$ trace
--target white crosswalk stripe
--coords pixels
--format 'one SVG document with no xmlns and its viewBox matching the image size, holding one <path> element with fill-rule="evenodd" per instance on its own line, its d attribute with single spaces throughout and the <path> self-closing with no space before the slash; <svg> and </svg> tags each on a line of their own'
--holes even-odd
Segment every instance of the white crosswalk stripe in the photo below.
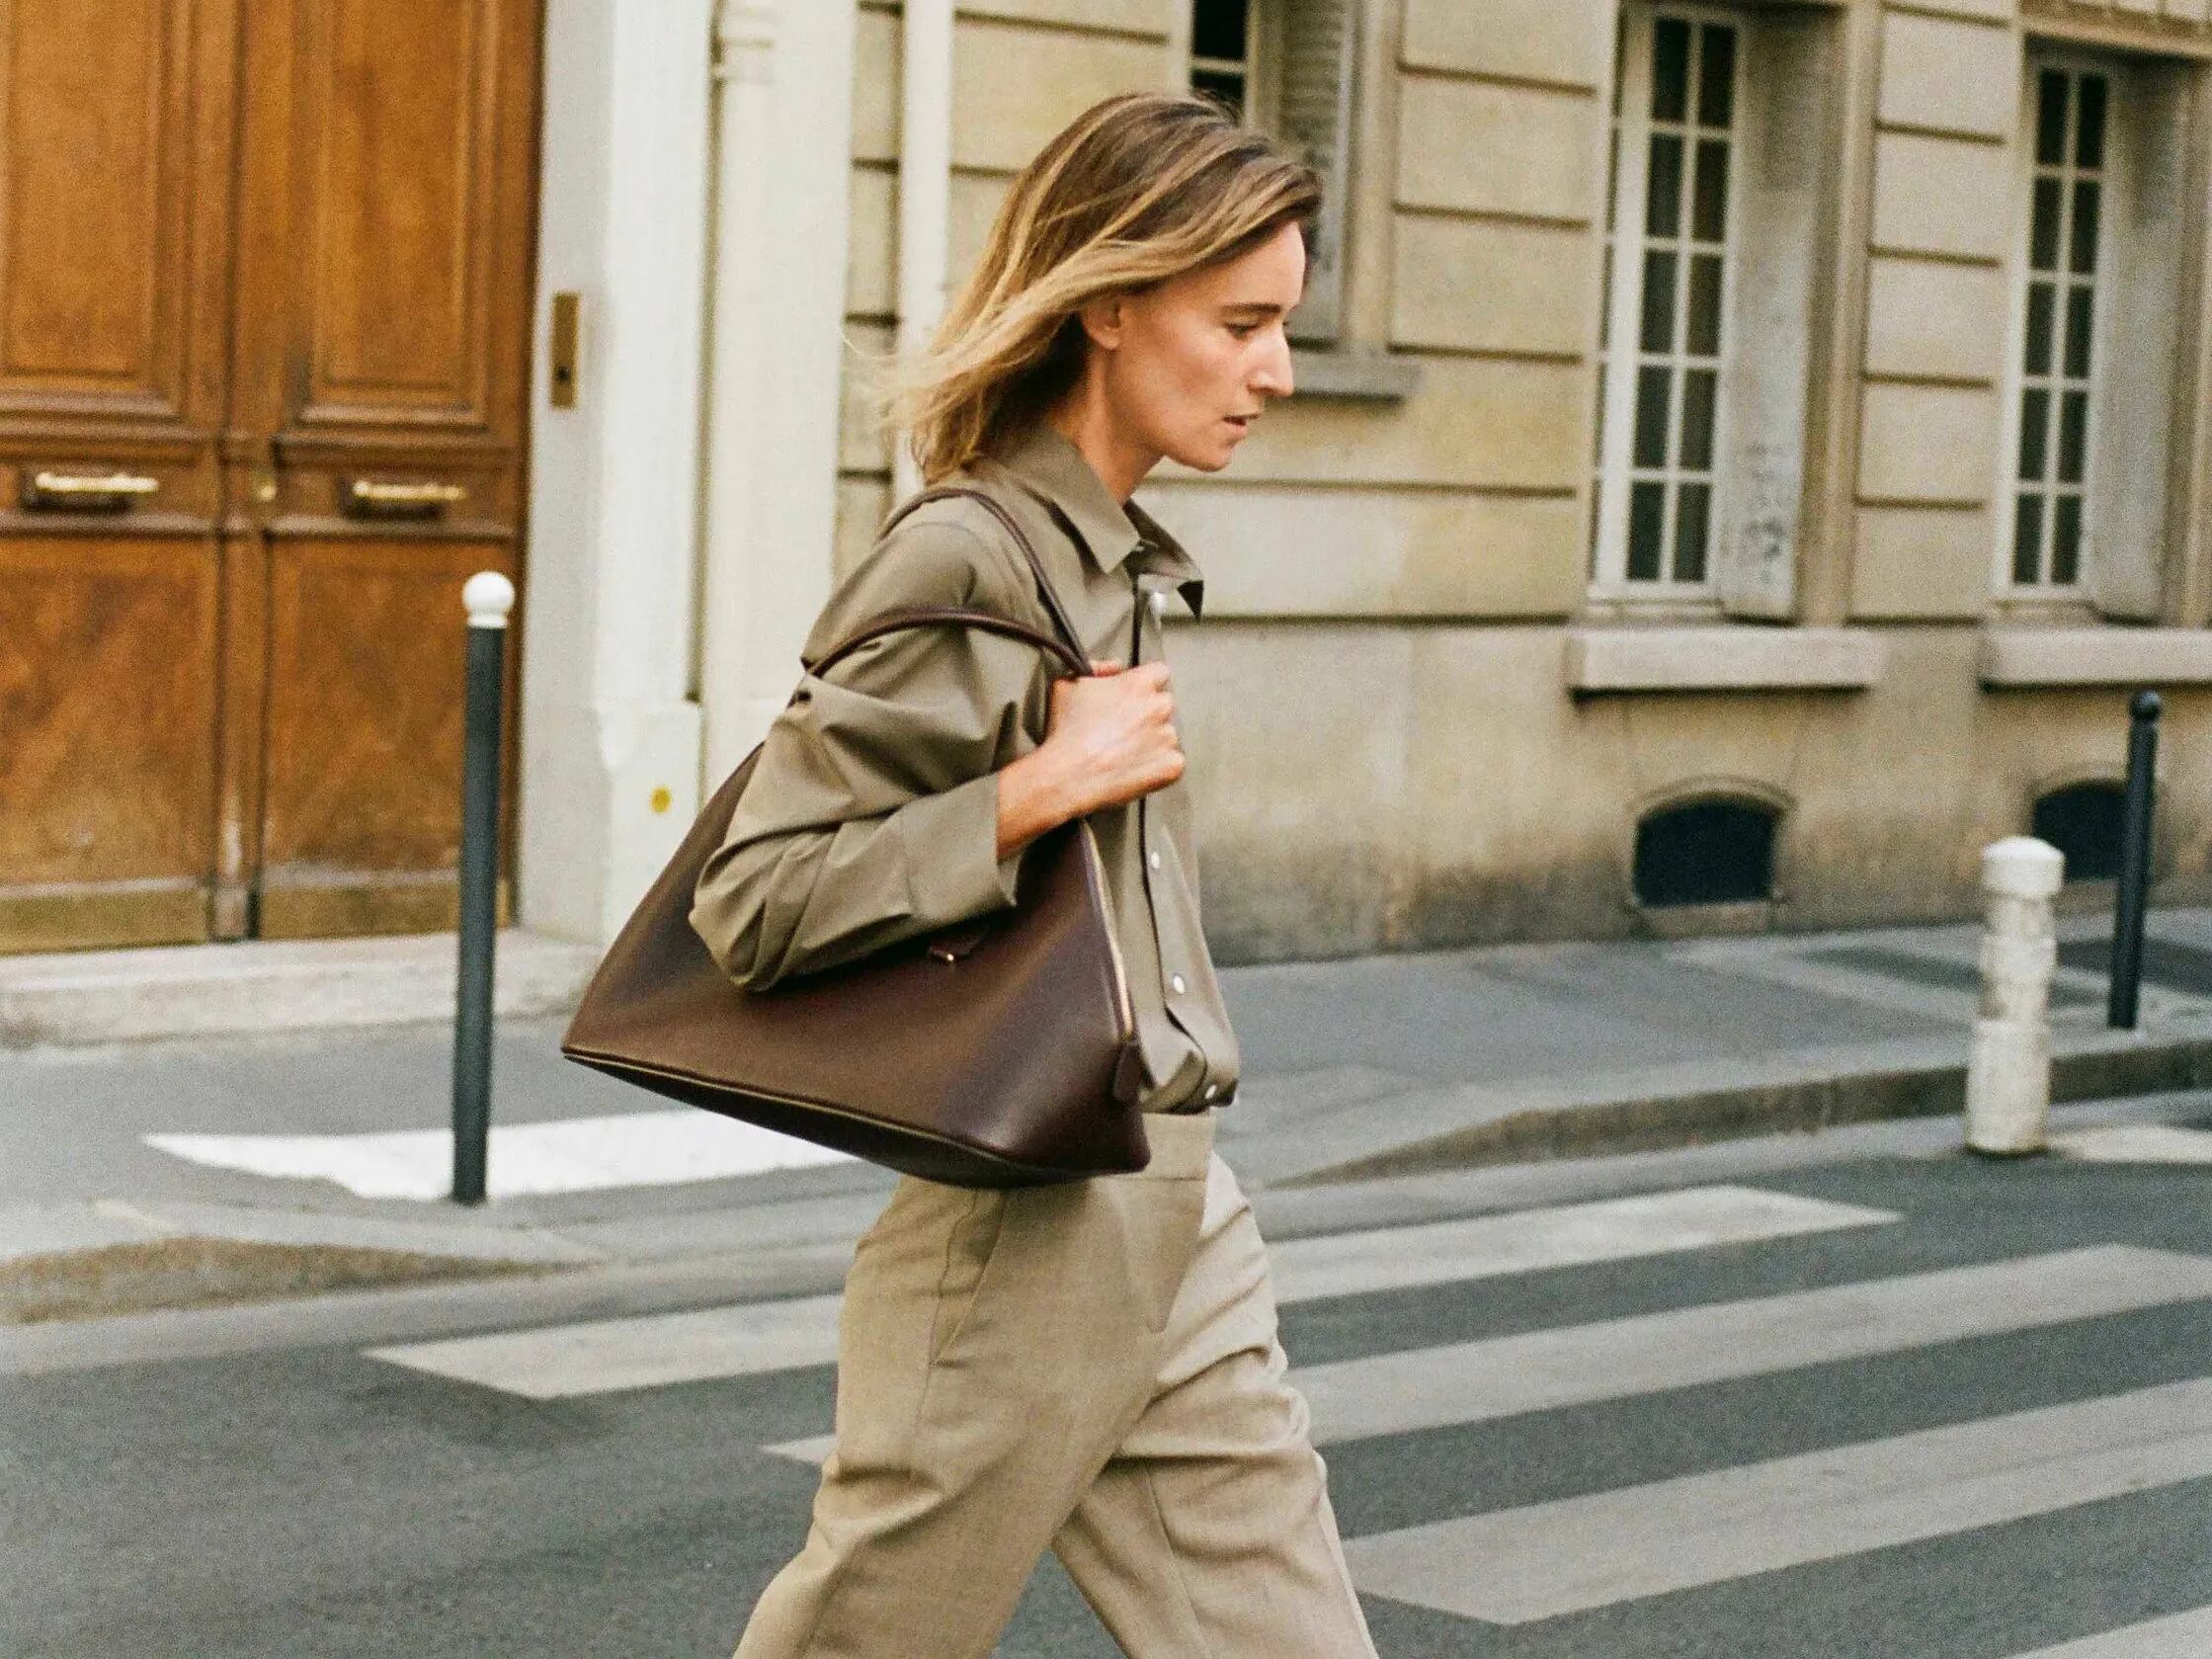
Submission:
<svg viewBox="0 0 2212 1659">
<path fill-rule="evenodd" d="M 2212 1260 L 2120 1246 L 2098 1247 L 1390 1354 L 1298 1369 L 1292 1377 L 1312 1407 L 1314 1440 L 1322 1445 L 1483 1421 L 1866 1357 L 2212 1296 Z M 817 1462 L 829 1454 L 827 1436 L 773 1446 L 777 1454 Z"/>
<path fill-rule="evenodd" d="M 2202 1659 L 2212 1652 L 2212 1607 L 2144 1622 L 2017 1656 L 2016 1659 Z"/>
<path fill-rule="evenodd" d="M 2212 1474 L 2212 1380 L 2192 1380 L 1703 1474 L 1470 1517 L 1350 1540 L 1346 1551 L 1361 1590 L 1495 1623 L 1516 1624 L 1627 1600 L 1942 1535 Z"/>
<path fill-rule="evenodd" d="M 1742 1187 L 1720 1186 L 1286 1242 L 1270 1252 L 1278 1300 L 1282 1303 L 1625 1259 L 1892 1222 L 1891 1212 Z M 637 1316 L 369 1350 L 372 1357 L 428 1372 L 543 1400 L 830 1364 L 836 1356 L 837 1296 L 823 1296 L 662 1315 Z"/>
</svg>

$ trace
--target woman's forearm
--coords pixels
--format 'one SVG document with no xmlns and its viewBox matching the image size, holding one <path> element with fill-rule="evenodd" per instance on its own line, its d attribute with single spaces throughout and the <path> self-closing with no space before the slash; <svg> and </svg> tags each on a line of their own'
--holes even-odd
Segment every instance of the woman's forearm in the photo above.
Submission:
<svg viewBox="0 0 2212 1659">
<path fill-rule="evenodd" d="M 998 772 L 998 858 L 1004 861 L 1041 835 L 1087 810 L 1073 782 L 1065 773 L 1058 752 L 1047 744 L 1012 762 Z"/>
</svg>

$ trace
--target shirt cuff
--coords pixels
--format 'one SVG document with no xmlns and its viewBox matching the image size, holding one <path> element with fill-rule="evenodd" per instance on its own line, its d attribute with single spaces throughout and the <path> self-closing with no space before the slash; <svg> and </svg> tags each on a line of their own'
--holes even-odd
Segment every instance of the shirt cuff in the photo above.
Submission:
<svg viewBox="0 0 2212 1659">
<path fill-rule="evenodd" d="M 896 816 L 905 849 L 909 885 L 916 917 L 929 927 L 945 926 L 1015 904 L 1021 853 L 996 860 L 999 817 L 997 774 L 992 773 L 908 803 Z"/>
</svg>

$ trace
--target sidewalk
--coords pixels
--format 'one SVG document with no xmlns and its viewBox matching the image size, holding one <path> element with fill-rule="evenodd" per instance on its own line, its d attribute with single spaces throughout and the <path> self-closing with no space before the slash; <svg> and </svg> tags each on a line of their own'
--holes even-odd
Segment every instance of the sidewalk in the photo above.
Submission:
<svg viewBox="0 0 2212 1659">
<path fill-rule="evenodd" d="M 891 1178 L 849 1162 L 762 1170 L 757 1135 L 561 1062 L 554 1047 L 562 1020 L 542 1014 L 503 1022 L 496 1054 L 491 1202 L 459 1207 L 443 1194 L 450 1031 L 439 1023 L 94 1047 L 0 1051 L 0 1323 L 440 1277 L 732 1255 L 797 1289 L 832 1279 Z M 1227 970 L 1223 979 L 1244 1049 L 1244 1084 L 1222 1121 L 1222 1150 L 1256 1192 L 1501 1163 L 1600 1154 L 1959 1110 L 1977 980 L 1974 926 L 1666 942 L 1536 945 Z M 2104 918 L 2064 918 L 2054 1021 L 2054 1097 L 2069 1102 L 2195 1088 L 2212 1079 L 2212 910 L 2156 912 L 2137 1032 L 2103 1028 Z"/>
</svg>

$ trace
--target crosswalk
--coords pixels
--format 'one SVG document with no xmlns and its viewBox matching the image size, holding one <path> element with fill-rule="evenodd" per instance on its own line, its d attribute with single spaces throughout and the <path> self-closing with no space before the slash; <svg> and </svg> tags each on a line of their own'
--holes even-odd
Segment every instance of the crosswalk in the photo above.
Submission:
<svg viewBox="0 0 2212 1659">
<path fill-rule="evenodd" d="M 1709 1463 L 1694 1455 L 1588 1490 L 1582 1484 L 1503 1505 L 1453 1487 L 1450 1457 L 1419 1458 L 1420 1502 L 1393 1516 L 1388 1503 L 1348 1504 L 1347 1556 L 1363 1594 L 1495 1631 L 1616 1614 L 1635 1605 L 1825 1564 L 1860 1561 L 2212 1480 L 2212 1377 L 2117 1374 L 2103 1393 L 2069 1386 L 2009 1400 L 1977 1416 L 1923 1417 L 1893 1433 Z M 1382 1452 L 1423 1434 L 1516 1434 L 1555 1413 L 1643 1407 L 1717 1387 L 1786 1388 L 1797 1374 L 1833 1380 L 1852 1365 L 1944 1359 L 1980 1342 L 2052 1340 L 2110 1321 L 2212 1318 L 2212 1256 L 2125 1243 L 2089 1242 L 1936 1267 L 1900 1248 L 1902 1271 L 1747 1294 L 1401 1348 L 1389 1342 L 1296 1369 L 1321 1446 Z M 1747 1186 L 1711 1187 L 1288 1241 L 1271 1250 L 1278 1299 L 1287 1309 L 1332 1301 L 1352 1320 L 1366 1297 L 1407 1292 L 1465 1304 L 1516 1279 L 1677 1258 L 1699 1285 L 1728 1285 L 1730 1273 L 1776 1249 L 1861 1239 L 1853 1264 L 1881 1261 L 1885 1237 L 1907 1238 L 1912 1218 L 1898 1210 Z M 379 1347 L 369 1357 L 414 1371 L 535 1401 L 588 1398 L 823 1367 L 835 1360 L 838 1298 L 819 1296 Z M 2073 1638 L 2014 1659 L 2203 1659 L 2212 1654 L 2212 1607 L 2171 1609 L 2103 1630 L 2083 1616 Z M 819 1463 L 831 1443 L 823 1434 L 765 1444 L 777 1457 Z M 2212 1602 L 2212 1535 L 2206 1539 L 2204 1591 L 2188 1600 Z"/>
</svg>

